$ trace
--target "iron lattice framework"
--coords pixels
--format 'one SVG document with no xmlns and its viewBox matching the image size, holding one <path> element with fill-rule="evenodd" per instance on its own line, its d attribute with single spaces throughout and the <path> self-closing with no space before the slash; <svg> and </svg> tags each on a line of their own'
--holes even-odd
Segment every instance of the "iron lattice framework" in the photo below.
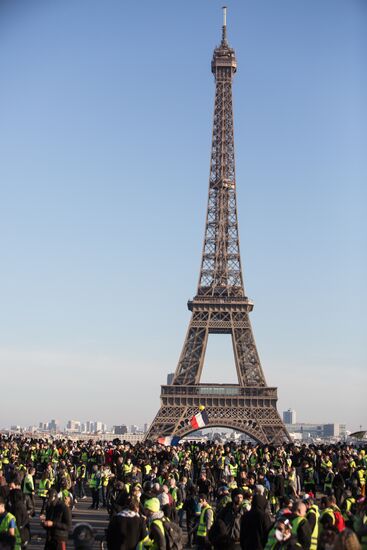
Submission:
<svg viewBox="0 0 367 550">
<path fill-rule="evenodd" d="M 216 85 L 210 171 L 208 204 L 201 266 L 197 294 L 187 305 L 192 314 L 182 351 L 172 384 L 161 387 L 161 407 L 146 436 L 147 441 L 163 436 L 177 435 L 182 437 L 193 431 L 189 420 L 198 412 L 198 406 L 205 406 L 209 419 L 209 426 L 226 427 L 241 431 L 262 443 L 280 442 L 290 438 L 277 411 L 277 389 L 267 386 L 256 347 L 248 314 L 253 308 L 253 303 L 245 296 L 241 263 L 237 214 L 232 95 L 232 80 L 237 68 L 234 50 L 228 46 L 226 32 L 226 18 L 225 10 L 221 44 L 214 51 L 211 67 L 215 78 Z M 231 334 L 238 381 L 238 385 L 221 384 L 217 385 L 200 383 L 208 337 L 210 333 Z"/>
</svg>

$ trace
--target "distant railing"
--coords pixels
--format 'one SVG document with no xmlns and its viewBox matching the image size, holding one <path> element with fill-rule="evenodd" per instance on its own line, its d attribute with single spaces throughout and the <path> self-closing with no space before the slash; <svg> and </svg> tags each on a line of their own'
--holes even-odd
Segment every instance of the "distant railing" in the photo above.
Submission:
<svg viewBox="0 0 367 550">
<path fill-rule="evenodd" d="M 162 395 L 175 395 L 198 396 L 202 395 L 209 396 L 227 395 L 227 396 L 263 398 L 270 398 L 277 399 L 277 388 L 269 387 L 244 387 L 237 385 L 233 385 L 225 384 L 221 385 L 215 384 L 200 384 L 196 385 L 162 385 Z"/>
</svg>

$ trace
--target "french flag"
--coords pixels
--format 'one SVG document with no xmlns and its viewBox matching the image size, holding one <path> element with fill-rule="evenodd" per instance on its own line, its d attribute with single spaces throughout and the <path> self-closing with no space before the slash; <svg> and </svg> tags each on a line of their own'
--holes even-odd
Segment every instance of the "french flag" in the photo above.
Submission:
<svg viewBox="0 0 367 550">
<path fill-rule="evenodd" d="M 205 410 L 202 410 L 197 414 L 192 417 L 190 421 L 192 427 L 196 429 L 201 428 L 205 426 L 209 423 L 209 419 L 207 414 Z"/>
<path fill-rule="evenodd" d="M 179 437 L 175 436 L 165 436 L 167 437 L 162 437 L 158 438 L 157 442 L 162 445 L 167 446 L 176 446 L 178 443 L 180 439 Z"/>
</svg>

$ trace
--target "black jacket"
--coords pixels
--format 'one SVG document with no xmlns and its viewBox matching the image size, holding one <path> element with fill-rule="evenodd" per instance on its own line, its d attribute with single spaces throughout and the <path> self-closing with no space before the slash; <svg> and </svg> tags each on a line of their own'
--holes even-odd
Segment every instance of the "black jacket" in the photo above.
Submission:
<svg viewBox="0 0 367 550">
<path fill-rule="evenodd" d="M 47 540 L 62 541 L 67 541 L 69 533 L 71 529 L 72 525 L 71 510 L 59 499 L 57 499 L 53 502 L 48 504 L 46 508 L 46 520 L 51 520 L 53 523 L 52 527 L 46 527 L 47 535 Z"/>
<path fill-rule="evenodd" d="M 138 543 L 145 538 L 147 531 L 144 519 L 136 513 L 125 508 L 111 519 L 107 529 L 107 544 L 108 550 L 134 550 Z"/>
<path fill-rule="evenodd" d="M 22 544 L 30 540 L 30 532 L 29 517 L 23 495 L 22 491 L 19 489 L 11 489 L 9 493 L 6 506 L 7 511 L 11 513 L 15 516 L 16 520 L 16 524 L 19 530 L 21 538 Z"/>
<path fill-rule="evenodd" d="M 243 550 L 263 550 L 266 544 L 268 532 L 272 524 L 272 521 L 268 511 L 268 501 L 263 495 L 254 495 L 252 503 L 251 510 L 244 514 L 241 521 L 240 543 Z"/>
</svg>

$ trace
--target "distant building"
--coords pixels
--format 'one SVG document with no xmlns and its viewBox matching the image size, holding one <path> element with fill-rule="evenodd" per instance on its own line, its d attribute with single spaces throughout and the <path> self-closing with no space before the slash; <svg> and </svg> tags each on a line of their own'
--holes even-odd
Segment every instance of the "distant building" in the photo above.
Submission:
<svg viewBox="0 0 367 550">
<path fill-rule="evenodd" d="M 147 433 L 148 429 L 148 425 L 146 422 L 144 425 L 144 433 Z"/>
<path fill-rule="evenodd" d="M 103 423 L 100 421 L 96 421 L 94 424 L 94 432 L 102 432 L 103 430 Z"/>
<path fill-rule="evenodd" d="M 169 373 L 167 376 L 167 385 L 172 385 L 174 377 L 174 373 Z"/>
<path fill-rule="evenodd" d="M 131 425 L 130 428 L 130 433 L 136 433 L 142 430 L 139 429 L 139 426 L 136 425 Z"/>
<path fill-rule="evenodd" d="M 340 438 L 346 437 L 346 425 L 344 424 L 339 424 L 335 423 L 333 424 L 325 424 L 323 427 L 323 433 L 324 437 L 342 437 Z"/>
<path fill-rule="evenodd" d="M 47 429 L 52 432 L 58 432 L 60 429 L 60 424 L 58 420 L 54 419 L 52 419 L 48 424 Z"/>
<path fill-rule="evenodd" d="M 81 431 L 81 424 L 79 420 L 69 420 L 66 427 L 67 431 L 73 432 L 77 432 L 76 433 Z"/>
<path fill-rule="evenodd" d="M 296 422 L 296 411 L 292 410 L 293 409 L 288 409 L 288 410 L 283 412 L 283 420 L 285 424 L 295 424 Z"/>
<path fill-rule="evenodd" d="M 122 435 L 126 434 L 128 430 L 126 425 L 117 425 L 113 427 L 113 431 L 115 435 Z"/>
<path fill-rule="evenodd" d="M 317 439 L 330 438 L 342 438 L 346 437 L 346 424 L 323 424 L 301 423 L 295 423 L 293 424 L 286 424 L 287 429 L 294 438 L 295 434 L 300 434 L 296 437 L 304 440 L 311 439 L 319 438 Z"/>
</svg>

